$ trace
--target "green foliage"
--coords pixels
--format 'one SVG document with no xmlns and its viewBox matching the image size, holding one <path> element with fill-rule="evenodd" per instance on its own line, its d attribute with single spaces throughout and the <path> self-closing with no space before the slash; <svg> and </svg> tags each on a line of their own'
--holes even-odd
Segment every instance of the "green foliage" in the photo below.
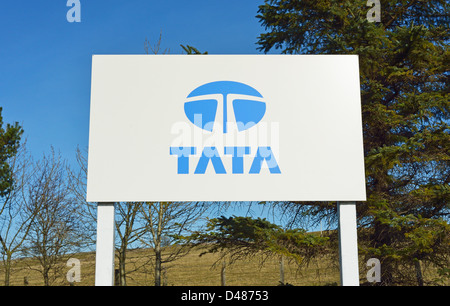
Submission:
<svg viewBox="0 0 450 306">
<path fill-rule="evenodd" d="M 2 109 L 0 106 L 0 197 L 3 197 L 8 194 L 13 186 L 13 178 L 10 167 L 7 160 L 14 156 L 17 152 L 23 131 L 16 121 L 16 123 L 12 125 L 8 123 L 4 129 L 3 124 Z"/>
<path fill-rule="evenodd" d="M 300 229 L 284 229 L 277 225 L 271 223 L 265 219 L 259 218 L 255 219 L 248 217 L 238 217 L 234 216 L 229 218 L 223 217 L 210 219 L 207 224 L 207 229 L 203 231 L 194 232 L 191 236 L 183 238 L 194 245 L 200 245 L 208 247 L 206 253 L 223 252 L 224 255 L 229 255 L 231 260 L 241 259 L 249 256 L 253 256 L 258 253 L 262 253 L 268 256 L 278 256 L 282 255 L 295 260 L 299 263 L 305 262 L 324 251 L 328 238 L 308 233 L 304 230 Z"/>
<path fill-rule="evenodd" d="M 368 201 L 358 205 L 359 223 L 370 230 L 371 235 L 364 235 L 360 243 L 363 251 L 370 257 L 378 257 L 382 263 L 382 283 L 387 284 L 401 283 L 396 269 L 399 262 L 414 267 L 417 260 L 425 261 L 443 267 L 444 263 L 448 264 L 450 253 L 449 235 L 450 187 L 449 68 L 449 2 L 443 0 L 421 1 L 405 0 L 397 1 L 391 0 L 381 1 L 381 22 L 369 22 L 365 16 L 370 8 L 366 6 L 367 1 L 267 0 L 259 8 L 258 17 L 268 32 L 260 35 L 258 42 L 260 50 L 267 52 L 274 48 L 289 54 L 359 54 L 364 144 Z M 318 205 L 317 211 L 323 210 L 324 205 Z"/>
<path fill-rule="evenodd" d="M 187 46 L 181 45 L 180 45 L 186 53 L 186 54 L 190 55 L 197 54 L 208 54 L 208 52 L 204 52 L 204 53 L 201 52 L 196 48 L 192 46 L 186 45 Z"/>
</svg>

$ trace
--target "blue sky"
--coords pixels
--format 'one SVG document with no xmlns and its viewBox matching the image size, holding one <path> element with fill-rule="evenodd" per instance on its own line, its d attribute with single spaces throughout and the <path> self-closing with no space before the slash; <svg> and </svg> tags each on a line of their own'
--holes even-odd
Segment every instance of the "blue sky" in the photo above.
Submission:
<svg viewBox="0 0 450 306">
<path fill-rule="evenodd" d="M 265 31 L 256 18 L 258 7 L 264 0 L 146 0 L 81 0 L 81 23 L 69 23 L 66 18 L 67 11 L 66 0 L 18 1 L 0 1 L 0 105 L 3 109 L 4 121 L 8 123 L 17 121 L 24 127 L 30 152 L 38 158 L 52 146 L 73 164 L 77 146 L 84 149 L 88 146 L 91 67 L 92 54 L 143 54 L 145 38 L 154 44 L 162 32 L 162 49 L 169 49 L 172 54 L 183 53 L 180 44 L 194 46 L 202 51 L 207 51 L 211 54 L 257 54 L 257 37 Z"/>
</svg>

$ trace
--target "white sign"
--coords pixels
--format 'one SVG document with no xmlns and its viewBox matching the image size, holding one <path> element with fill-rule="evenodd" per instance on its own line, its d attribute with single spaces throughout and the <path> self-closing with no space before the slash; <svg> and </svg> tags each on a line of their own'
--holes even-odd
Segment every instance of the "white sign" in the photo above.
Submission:
<svg viewBox="0 0 450 306">
<path fill-rule="evenodd" d="M 146 201 L 361 201 L 366 200 L 363 149 L 358 57 L 352 55 L 95 55 L 93 59 L 87 197 L 90 202 Z"/>
</svg>

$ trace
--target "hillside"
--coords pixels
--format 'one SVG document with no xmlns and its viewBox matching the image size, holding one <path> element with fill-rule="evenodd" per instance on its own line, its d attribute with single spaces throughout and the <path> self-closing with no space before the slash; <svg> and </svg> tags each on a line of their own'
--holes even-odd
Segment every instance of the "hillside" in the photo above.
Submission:
<svg viewBox="0 0 450 306">
<path fill-rule="evenodd" d="M 166 265 L 163 274 L 163 282 L 168 286 L 221 286 L 221 278 L 222 262 L 217 263 L 219 256 L 215 254 L 207 254 L 199 257 L 201 250 L 195 249 L 184 257 Z M 265 260 L 261 257 L 256 256 L 249 260 L 238 261 L 225 267 L 226 285 L 251 286 L 275 286 L 279 284 L 280 278 L 280 265 L 279 260 L 274 258 Z M 308 267 L 299 269 L 296 264 L 285 261 L 284 265 L 285 274 L 284 278 L 285 282 L 297 286 L 339 284 L 339 271 L 336 262 L 332 262 L 329 258 L 310 263 Z M 127 261 L 127 270 L 130 271 L 127 280 L 127 285 L 140 286 L 153 286 L 153 265 L 149 261 L 153 255 L 150 249 L 129 250 Z M 29 259 L 15 260 L 11 278 L 11 285 L 16 286 L 43 286 L 42 277 L 38 271 L 40 267 L 36 261 Z M 95 252 L 75 254 L 69 257 L 79 259 L 81 264 L 81 282 L 74 284 L 78 286 L 94 286 Z M 69 285 L 65 275 L 72 268 L 66 266 L 66 260 L 59 265 L 60 273 L 55 278 L 52 285 Z M 119 263 L 116 258 L 116 268 Z M 0 272 L 3 273 L 1 267 Z"/>
<path fill-rule="evenodd" d="M 186 256 L 165 265 L 162 282 L 167 286 L 221 286 L 221 277 L 222 263 L 218 254 L 206 254 L 200 257 L 201 250 L 197 248 L 193 250 Z M 237 261 L 231 265 L 227 265 L 225 269 L 226 286 L 275 286 L 279 284 L 280 278 L 280 262 L 278 258 L 265 259 L 260 256 L 255 256 L 250 259 Z M 320 286 L 339 285 L 340 281 L 338 256 L 337 252 L 311 261 L 308 265 L 300 267 L 295 263 L 284 260 L 284 282 L 296 286 Z M 128 250 L 126 265 L 127 273 L 127 286 L 153 286 L 154 282 L 153 253 L 151 249 Z M 71 284 L 67 281 L 66 275 L 72 267 L 66 265 L 68 258 L 77 258 L 80 262 L 81 281 L 74 284 L 76 286 L 93 286 L 95 277 L 95 252 L 74 254 L 61 262 L 58 266 L 59 273 L 50 275 L 54 280 L 50 283 L 55 286 L 67 286 Z M 39 271 L 40 267 L 36 260 L 26 259 L 14 260 L 10 284 L 14 286 L 43 286 L 43 279 Z M 438 278 L 436 271 L 433 267 L 423 266 L 424 278 L 429 281 Z M 369 269 L 360 257 L 360 284 L 367 284 L 366 275 Z M 0 271 L 3 285 L 3 267 L 0 266 Z M 116 269 L 118 269 L 118 261 L 116 257 Z M 448 280 L 444 285 L 449 285 Z"/>
</svg>

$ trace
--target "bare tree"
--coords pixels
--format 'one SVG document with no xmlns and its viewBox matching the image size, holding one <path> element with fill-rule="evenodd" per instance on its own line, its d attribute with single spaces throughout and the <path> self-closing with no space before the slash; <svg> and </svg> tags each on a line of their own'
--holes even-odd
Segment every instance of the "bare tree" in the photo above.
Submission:
<svg viewBox="0 0 450 306">
<path fill-rule="evenodd" d="M 35 259 L 39 262 L 39 268 L 29 267 L 40 272 L 47 287 L 51 284 L 61 275 L 61 271 L 66 267 L 62 259 L 68 253 L 77 251 L 81 244 L 80 223 L 80 216 L 79 207 L 71 195 L 68 181 L 66 161 L 52 149 L 50 156 L 45 156 L 36 165 L 36 170 L 33 176 L 28 192 L 28 201 L 26 207 L 26 212 L 30 215 L 35 213 L 26 241 L 25 255 L 29 256 Z"/>
<path fill-rule="evenodd" d="M 172 246 L 177 241 L 177 237 L 190 230 L 194 227 L 198 225 L 201 218 L 207 210 L 210 204 L 207 202 L 149 202 L 142 205 L 141 211 L 146 230 L 146 235 L 141 240 L 143 244 L 150 247 L 153 251 L 155 258 L 154 260 L 155 286 L 161 286 L 161 274 L 164 268 L 163 264 L 171 262 L 187 254 L 190 249 L 182 246 Z"/>
<path fill-rule="evenodd" d="M 119 285 L 123 286 L 127 286 L 127 275 L 139 269 L 144 263 L 136 266 L 131 270 L 126 268 L 127 254 L 130 246 L 139 241 L 144 232 L 145 228 L 141 222 L 139 222 L 139 214 L 142 208 L 143 202 L 121 202 L 116 204 L 117 213 L 116 216 L 116 229 L 117 235 L 116 250 L 118 259 L 119 271 Z"/>
<path fill-rule="evenodd" d="M 127 282 L 127 277 L 132 272 L 139 269 L 142 263 L 131 270 L 126 268 L 127 256 L 128 251 L 131 245 L 139 240 L 140 235 L 142 234 L 143 228 L 137 221 L 137 215 L 139 214 L 142 203 L 138 202 L 115 202 L 116 212 L 115 220 L 116 228 L 116 252 L 118 261 L 119 273 L 118 285 L 126 286 Z M 87 163 L 87 150 L 82 150 L 77 147 L 76 156 L 78 170 L 69 169 L 70 182 L 70 188 L 82 212 L 83 219 L 82 226 L 82 231 L 85 235 L 84 239 L 88 245 L 95 245 L 96 239 L 97 203 L 86 202 Z"/>
<path fill-rule="evenodd" d="M 170 53 L 170 49 L 165 49 L 162 51 L 160 50 L 161 48 L 162 33 L 161 31 L 159 37 L 157 41 L 153 46 L 147 38 L 145 39 L 144 46 L 144 52 L 147 54 L 166 54 Z"/>
<path fill-rule="evenodd" d="M 146 231 L 141 240 L 144 245 L 148 246 L 152 249 L 155 256 L 154 262 L 155 282 L 155 286 L 161 286 L 161 275 L 163 270 L 166 271 L 168 267 L 163 267 L 163 264 L 171 262 L 180 257 L 186 255 L 189 249 L 180 246 L 176 247 L 170 246 L 176 241 L 176 237 L 196 225 L 211 204 L 206 202 L 147 202 L 141 206 L 141 211 Z M 146 54 L 167 54 L 171 51 L 167 49 L 161 50 L 161 43 L 162 35 L 161 32 L 157 41 L 153 46 L 146 38 L 144 46 L 144 50 Z M 181 46 L 188 54 L 201 54 L 198 50 L 189 46 L 187 47 Z"/>
<path fill-rule="evenodd" d="M 94 202 L 87 202 L 86 199 L 87 177 L 87 149 L 82 150 L 78 147 L 76 150 L 76 167 L 67 167 L 68 179 L 69 188 L 74 200 L 76 202 L 81 214 L 82 221 L 80 225 L 80 230 L 83 235 L 84 243 L 84 247 L 87 248 L 95 249 L 96 237 L 97 204 Z"/>
<path fill-rule="evenodd" d="M 0 207 L 0 252 L 2 256 L 2 262 L 4 269 L 4 285 L 9 287 L 14 254 L 20 252 L 31 225 L 36 215 L 35 211 L 28 214 L 24 213 L 25 202 L 24 195 L 28 181 L 33 172 L 31 158 L 27 151 L 25 141 L 20 146 L 16 155 L 7 160 L 12 172 L 12 187 L 10 192 L 1 198 Z"/>
</svg>

